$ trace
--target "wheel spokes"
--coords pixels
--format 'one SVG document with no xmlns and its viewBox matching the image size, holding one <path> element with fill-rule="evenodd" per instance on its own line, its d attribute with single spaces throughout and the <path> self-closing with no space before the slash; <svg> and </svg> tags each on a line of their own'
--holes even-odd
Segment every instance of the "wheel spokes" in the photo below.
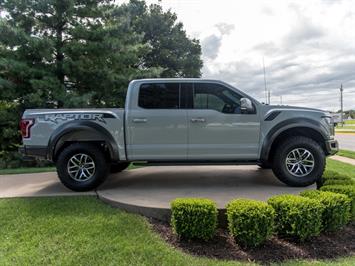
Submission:
<svg viewBox="0 0 355 266">
<path fill-rule="evenodd" d="M 86 181 L 93 177 L 96 169 L 94 160 L 88 155 L 83 153 L 79 153 L 81 154 L 76 154 L 71 157 L 68 161 L 67 167 L 67 171 L 70 177 L 74 180 L 80 182 Z"/>
<path fill-rule="evenodd" d="M 306 176 L 306 175 L 310 174 L 313 170 L 315 163 L 313 154 L 308 150 L 304 148 L 296 148 L 289 152 L 285 159 L 286 168 L 288 172 L 295 176 L 300 177 Z"/>
</svg>

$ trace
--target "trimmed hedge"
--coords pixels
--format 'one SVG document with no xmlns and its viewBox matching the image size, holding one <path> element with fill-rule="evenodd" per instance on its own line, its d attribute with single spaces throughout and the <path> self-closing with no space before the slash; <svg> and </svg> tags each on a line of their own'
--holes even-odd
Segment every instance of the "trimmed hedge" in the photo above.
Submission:
<svg viewBox="0 0 355 266">
<path fill-rule="evenodd" d="M 350 199 L 352 203 L 351 204 L 351 216 L 354 221 L 355 219 L 355 185 L 327 185 L 320 188 L 321 191 L 328 191 L 343 194 L 347 195 Z"/>
<path fill-rule="evenodd" d="M 171 222 L 174 232 L 180 236 L 190 239 L 196 238 L 200 239 L 207 240 L 211 239 L 215 234 L 217 226 L 217 215 L 218 213 L 216 205 L 214 201 L 208 199 L 196 198 L 177 198 L 171 202 L 171 209 L 172 213 Z"/>
<path fill-rule="evenodd" d="M 295 195 L 289 195 L 285 194 L 272 197 L 267 201 L 275 210 L 275 228 L 278 234 L 297 238 L 303 241 L 310 237 L 319 235 L 320 231 L 321 231 L 323 206 L 317 200 Z"/>
<path fill-rule="evenodd" d="M 351 200 L 345 195 L 332 192 L 315 190 L 310 190 L 301 192 L 301 196 L 309 198 L 318 200 L 324 207 L 322 215 L 322 219 L 323 225 L 322 229 L 325 231 L 334 231 L 339 229 L 348 223 L 350 219 Z"/>
<path fill-rule="evenodd" d="M 331 170 L 325 170 L 323 173 L 322 178 L 326 180 L 329 179 L 333 179 L 341 176 L 340 175 L 338 172 Z"/>
<path fill-rule="evenodd" d="M 330 180 L 352 180 L 352 178 L 351 177 L 347 175 L 341 174 L 338 172 L 331 170 L 325 170 L 322 176 L 322 177 L 325 181 Z"/>
<path fill-rule="evenodd" d="M 326 179 L 323 184 L 323 186 L 330 185 L 355 185 L 355 180 L 348 178 L 350 179 Z"/>
<path fill-rule="evenodd" d="M 226 207 L 227 216 L 228 222 L 228 226 L 230 233 L 235 239 L 239 243 L 245 246 L 250 246 L 254 247 L 259 245 L 272 235 L 273 232 L 275 212 L 271 206 L 264 202 L 255 200 L 243 199 L 237 199 L 229 202 Z"/>
<path fill-rule="evenodd" d="M 349 176 L 347 175 L 341 174 L 335 171 L 331 170 L 325 170 L 322 177 L 323 179 L 323 184 L 321 184 L 321 186 L 336 185 L 355 185 L 355 180 Z"/>
</svg>

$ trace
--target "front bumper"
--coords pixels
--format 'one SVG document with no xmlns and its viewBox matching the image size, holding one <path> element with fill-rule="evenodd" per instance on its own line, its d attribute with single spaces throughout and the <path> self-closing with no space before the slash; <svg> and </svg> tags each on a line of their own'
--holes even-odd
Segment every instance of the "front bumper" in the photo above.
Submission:
<svg viewBox="0 0 355 266">
<path fill-rule="evenodd" d="M 45 146 L 38 146 L 30 145 L 26 145 L 19 148 L 19 152 L 25 157 L 26 160 L 26 157 L 35 158 L 39 158 L 46 159 L 47 157 L 47 147 Z"/>
<path fill-rule="evenodd" d="M 326 144 L 326 148 L 328 153 L 328 155 L 332 155 L 336 154 L 339 150 L 339 145 L 337 140 L 329 140 L 324 144 Z"/>
</svg>

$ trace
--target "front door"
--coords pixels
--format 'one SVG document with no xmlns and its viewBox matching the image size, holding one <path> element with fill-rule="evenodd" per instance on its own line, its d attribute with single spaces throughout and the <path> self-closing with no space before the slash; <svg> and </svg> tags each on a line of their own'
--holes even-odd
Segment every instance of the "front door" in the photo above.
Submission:
<svg viewBox="0 0 355 266">
<path fill-rule="evenodd" d="M 195 82 L 190 98 L 192 103 L 188 112 L 188 140 L 189 144 L 188 151 L 188 160 L 254 160 L 258 158 L 260 122 L 256 112 L 251 114 L 241 114 L 240 101 L 241 96 L 235 91 L 223 85 L 215 83 L 203 83 Z"/>
<path fill-rule="evenodd" d="M 134 98 L 139 100 L 131 105 L 127 113 L 127 155 L 129 160 L 187 160 L 187 113 L 186 109 L 180 109 L 180 83 L 149 83 L 140 85 L 137 93 Z"/>
</svg>

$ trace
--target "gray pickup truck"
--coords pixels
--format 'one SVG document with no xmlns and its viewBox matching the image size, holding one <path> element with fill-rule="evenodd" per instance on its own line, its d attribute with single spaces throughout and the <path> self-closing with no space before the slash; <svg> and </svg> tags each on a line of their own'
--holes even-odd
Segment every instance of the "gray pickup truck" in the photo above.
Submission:
<svg viewBox="0 0 355 266">
<path fill-rule="evenodd" d="M 163 165 L 172 164 L 256 164 L 262 167 L 271 168 L 276 176 L 283 182 L 291 186 L 307 186 L 317 181 L 324 171 L 327 155 L 335 154 L 338 150 L 338 144 L 334 137 L 334 127 L 331 115 L 321 110 L 288 106 L 275 106 L 262 104 L 240 90 L 221 81 L 200 79 L 143 79 L 130 82 L 127 93 L 125 109 L 31 109 L 24 112 L 20 125 L 24 145 L 20 150 L 24 155 L 44 158 L 53 161 L 56 165 L 59 178 L 65 186 L 76 191 L 87 191 L 95 188 L 103 182 L 109 173 L 122 171 L 132 162 Z"/>
</svg>

